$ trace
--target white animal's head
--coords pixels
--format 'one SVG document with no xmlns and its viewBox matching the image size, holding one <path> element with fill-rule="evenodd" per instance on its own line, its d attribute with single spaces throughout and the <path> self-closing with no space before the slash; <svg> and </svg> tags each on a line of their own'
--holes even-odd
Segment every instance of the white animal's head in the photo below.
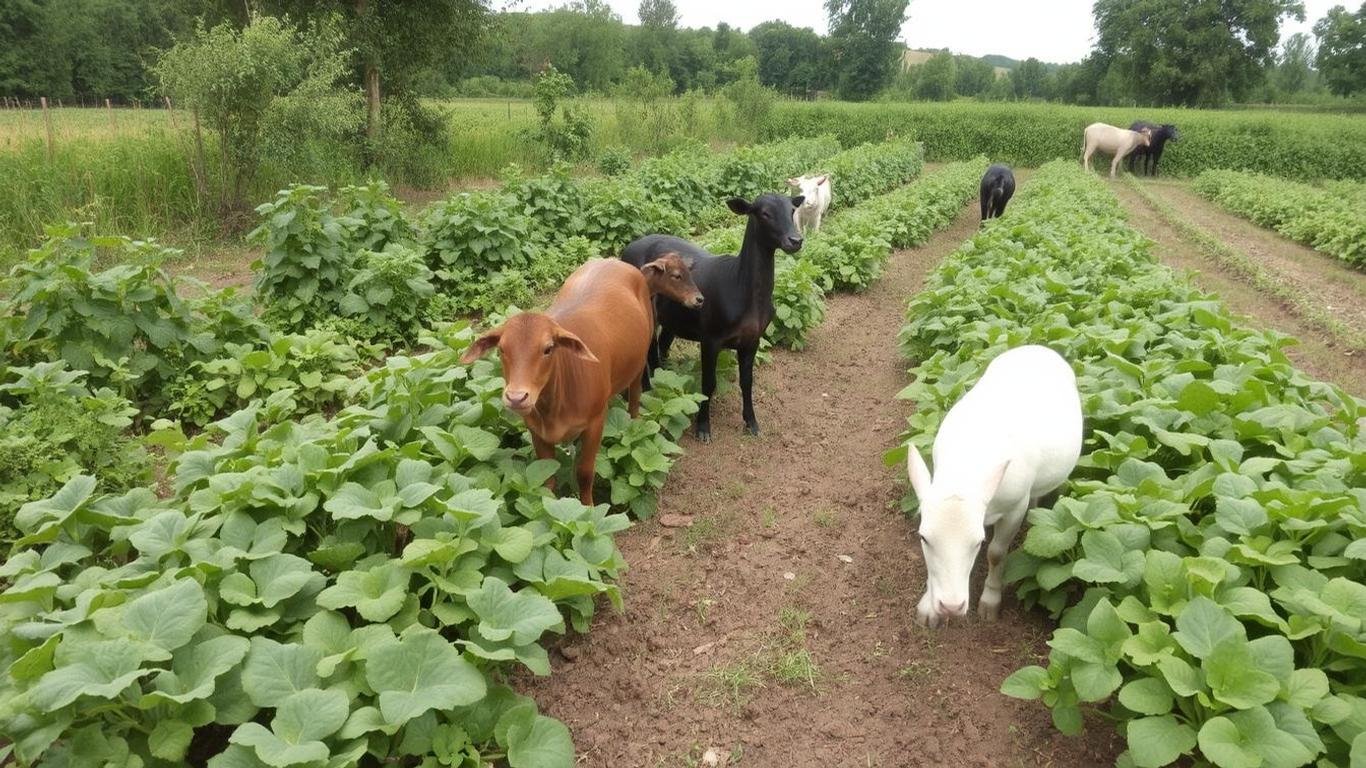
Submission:
<svg viewBox="0 0 1366 768">
<path fill-rule="evenodd" d="M 970 594 L 969 584 L 972 568 L 985 540 L 985 518 L 987 504 L 994 495 L 1006 469 L 1006 462 L 993 470 L 978 491 L 966 494 L 960 491 L 950 496 L 935 489 L 930 471 L 917 449 L 908 444 L 908 472 L 910 481 L 919 501 L 920 513 L 919 531 L 926 568 L 930 610 L 941 618 L 966 615 Z"/>
<path fill-rule="evenodd" d="M 811 177 L 805 176 L 787 179 L 787 183 L 792 187 L 800 190 L 800 194 L 804 197 L 802 208 L 813 210 L 819 205 L 818 188 L 828 180 L 828 175 Z"/>
</svg>

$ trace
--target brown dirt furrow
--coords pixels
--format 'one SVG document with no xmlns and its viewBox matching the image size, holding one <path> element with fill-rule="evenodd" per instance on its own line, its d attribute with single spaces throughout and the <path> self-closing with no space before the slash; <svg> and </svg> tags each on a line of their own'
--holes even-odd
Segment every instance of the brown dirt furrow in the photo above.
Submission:
<svg viewBox="0 0 1366 768">
<path fill-rule="evenodd" d="M 1297 366 L 1319 379 L 1332 382 L 1358 396 L 1366 395 L 1366 355 L 1352 354 L 1333 338 L 1308 322 L 1288 303 L 1268 295 L 1231 273 L 1173 227 L 1133 189 L 1123 184 L 1113 184 L 1112 188 L 1129 215 L 1130 223 L 1156 243 L 1155 255 L 1168 266 L 1187 273 L 1197 286 L 1218 295 L 1230 309 L 1252 327 L 1268 328 L 1295 338 L 1299 342 L 1285 352 Z M 1323 256 L 1269 233 L 1262 233 L 1281 243 L 1283 253 L 1295 249 L 1307 251 L 1308 257 L 1318 262 L 1318 271 L 1306 269 L 1306 273 L 1317 275 L 1314 282 L 1295 283 L 1310 295 L 1326 296 L 1330 285 L 1337 286 L 1339 296 L 1350 297 L 1355 289 L 1336 278 L 1342 269 Z M 1177 185 L 1164 183 L 1163 199 L 1198 226 L 1237 249 L 1246 247 L 1248 241 L 1225 235 L 1227 231 L 1202 223 L 1210 220 L 1196 210 L 1202 203 L 1207 210 L 1211 204 L 1188 191 L 1182 196 L 1171 191 L 1180 189 Z M 1263 263 L 1268 271 L 1278 268 L 1279 261 L 1269 259 Z M 1290 279 L 1287 273 L 1279 273 L 1275 276 Z M 1365 306 L 1366 299 L 1357 299 Z"/>
<path fill-rule="evenodd" d="M 882 466 L 882 453 L 895 444 L 910 405 L 893 398 L 908 380 L 895 343 L 907 298 L 919 290 L 928 271 L 976 230 L 975 203 L 924 247 L 896 253 L 880 281 L 865 294 L 832 297 L 826 320 L 802 353 L 777 352 L 756 374 L 756 407 L 763 432 L 758 438 L 742 436 L 736 389 L 722 395 L 713 410 L 713 444 L 703 446 L 685 437 L 688 454 L 676 466 L 661 496 L 660 517 L 636 526 L 618 539 L 631 568 L 623 579 L 626 611 L 601 613 L 589 635 L 569 639 L 552 656 L 555 671 L 549 678 L 517 681 L 550 714 L 568 723 L 584 766 L 611 768 L 698 765 L 709 747 L 736 766 L 839 767 L 1110 765 L 1119 748 L 1110 726 L 1097 721 L 1080 740 L 1057 734 L 1044 707 L 1003 697 L 998 687 L 1010 671 L 1044 657 L 1047 622 L 1006 599 L 1001 621 L 990 625 L 973 617 L 936 631 L 914 626 L 914 609 L 924 587 L 924 570 L 913 524 L 898 511 L 905 470 Z M 665 527 L 658 521 L 680 515 L 692 517 L 691 527 Z"/>
<path fill-rule="evenodd" d="M 1187 182 L 1144 180 L 1146 184 L 1169 204 L 1177 208 L 1190 222 L 1255 260 L 1265 269 L 1290 283 L 1303 289 L 1346 324 L 1360 331 L 1366 331 L 1366 272 L 1353 269 L 1336 257 L 1316 251 L 1228 211 L 1195 193 Z"/>
</svg>

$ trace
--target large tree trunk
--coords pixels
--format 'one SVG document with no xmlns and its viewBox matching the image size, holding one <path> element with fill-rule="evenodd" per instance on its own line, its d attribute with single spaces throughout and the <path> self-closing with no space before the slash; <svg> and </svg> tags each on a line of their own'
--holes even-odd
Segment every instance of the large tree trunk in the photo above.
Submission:
<svg viewBox="0 0 1366 768">
<path fill-rule="evenodd" d="M 380 73 L 377 64 L 372 61 L 367 61 L 365 72 L 365 87 L 367 103 L 367 117 L 366 134 L 368 139 L 373 143 L 378 139 L 380 131 L 381 106 Z"/>
<path fill-rule="evenodd" d="M 366 135 L 372 152 L 380 134 L 381 106 L 380 75 L 379 66 L 375 52 L 371 50 L 365 53 L 364 76 L 363 80 L 367 103 Z M 355 0 L 355 7 L 358 20 L 363 20 L 368 11 L 369 0 Z"/>
</svg>

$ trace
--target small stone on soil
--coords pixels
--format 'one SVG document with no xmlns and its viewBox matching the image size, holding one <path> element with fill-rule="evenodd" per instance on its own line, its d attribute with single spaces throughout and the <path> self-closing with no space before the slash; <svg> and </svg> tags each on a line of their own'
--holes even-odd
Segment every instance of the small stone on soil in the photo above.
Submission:
<svg viewBox="0 0 1366 768">
<path fill-rule="evenodd" d="M 786 580 L 792 581 L 796 579 L 796 574 L 792 572 L 785 572 L 782 577 Z"/>
<path fill-rule="evenodd" d="M 848 555 L 841 554 L 836 556 L 841 562 L 848 563 L 853 563 L 853 558 Z"/>
<path fill-rule="evenodd" d="M 691 525 L 693 521 L 692 515 L 672 514 L 664 514 L 659 517 L 659 524 L 668 528 L 673 528 L 686 527 Z"/>
</svg>

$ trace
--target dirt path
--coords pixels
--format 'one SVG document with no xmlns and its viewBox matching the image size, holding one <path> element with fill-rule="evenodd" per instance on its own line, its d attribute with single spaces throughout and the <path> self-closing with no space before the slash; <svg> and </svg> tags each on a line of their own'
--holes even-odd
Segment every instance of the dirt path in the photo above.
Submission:
<svg viewBox="0 0 1366 768">
<path fill-rule="evenodd" d="M 1006 600 L 1001 622 L 987 625 L 973 618 L 933 632 L 913 624 L 914 608 L 924 584 L 923 564 L 912 525 L 898 510 L 905 470 L 884 468 L 880 456 L 895 443 L 909 406 L 893 397 L 908 381 L 895 344 L 906 299 L 920 288 L 926 272 L 976 230 L 976 213 L 971 206 L 924 247 L 896 254 L 882 279 L 867 294 L 831 298 L 828 315 L 804 353 L 779 352 L 756 375 L 756 404 L 763 435 L 742 437 L 737 391 L 725 393 L 714 408 L 714 443 L 705 447 L 686 437 L 688 454 L 676 467 L 661 497 L 661 517 L 637 526 L 618 540 L 631 568 L 623 580 L 626 613 L 602 612 L 589 635 L 570 639 L 555 655 L 552 677 L 521 681 L 546 711 L 569 724 L 585 767 L 700 766 L 706 749 L 715 748 L 731 765 L 799 767 L 1109 765 L 1118 749 L 1109 726 L 1097 721 L 1083 740 L 1057 734 L 1044 707 L 1002 697 L 998 685 L 1011 671 L 1046 654 L 1047 622 Z M 691 515 L 691 527 L 664 527 L 658 520 Z"/>
<path fill-rule="evenodd" d="M 1366 395 L 1366 355 L 1349 353 L 1330 336 L 1304 319 L 1290 304 L 1267 295 L 1230 272 L 1170 224 L 1133 189 L 1124 183 L 1110 185 L 1129 215 L 1130 223 L 1157 243 L 1156 254 L 1162 262 L 1178 270 L 1192 270 L 1195 285 L 1218 294 L 1228 307 L 1254 327 L 1269 328 L 1297 338 L 1299 343 L 1286 351 L 1297 366 L 1319 379 L 1332 382 L 1359 396 Z M 1220 211 L 1177 182 L 1143 182 L 1160 187 L 1161 197 L 1187 220 L 1229 245 L 1257 259 L 1265 270 L 1276 279 L 1287 281 L 1309 296 L 1320 298 L 1338 320 L 1360 331 L 1366 331 L 1366 276 L 1338 266 L 1327 257 Z"/>
</svg>

